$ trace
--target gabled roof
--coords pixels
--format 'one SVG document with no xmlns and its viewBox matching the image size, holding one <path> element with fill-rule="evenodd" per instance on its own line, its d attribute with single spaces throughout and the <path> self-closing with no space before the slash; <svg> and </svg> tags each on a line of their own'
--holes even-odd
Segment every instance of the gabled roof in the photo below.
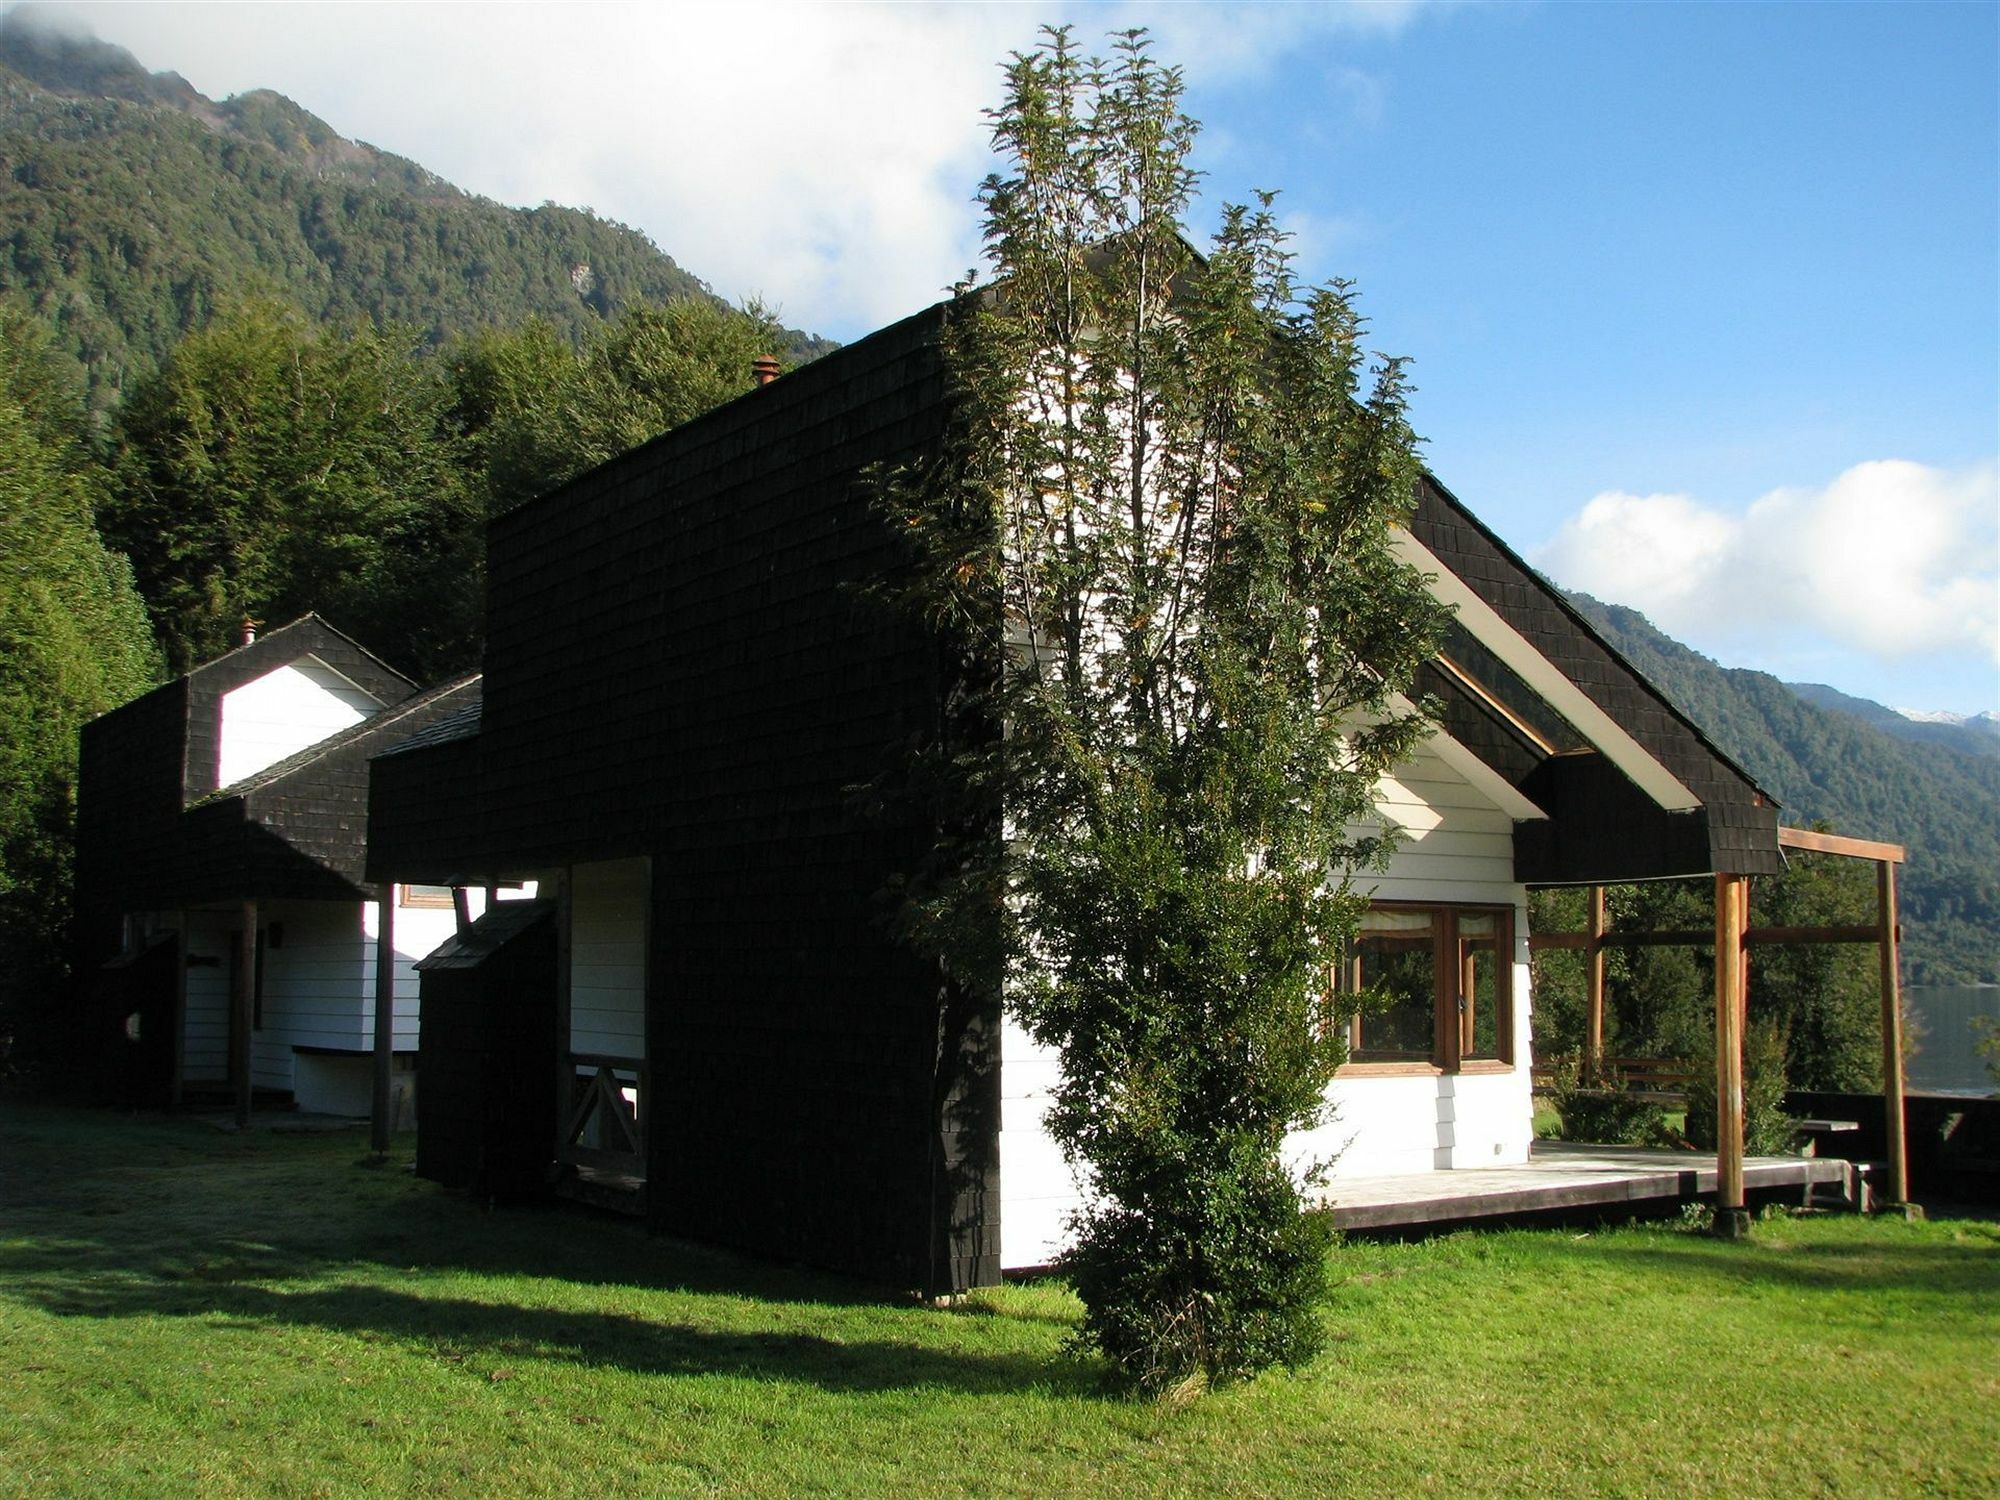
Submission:
<svg viewBox="0 0 2000 1500">
<path fill-rule="evenodd" d="M 357 746 L 368 754 L 391 753 L 423 741 L 444 721 L 462 721 L 468 712 L 475 727 L 478 719 L 480 673 L 468 673 L 429 689 L 350 726 L 201 799 L 205 802 L 248 797 L 308 781 L 312 769 Z M 472 698 L 469 709 L 462 706 L 468 693 Z M 386 750 L 378 747 L 386 737 L 390 742 Z M 444 720 L 434 720 L 434 714 L 444 714 Z"/>
<path fill-rule="evenodd" d="M 1428 472 L 1421 479 L 1409 531 L 1397 540 L 1403 557 L 1435 577 L 1434 591 L 1457 612 L 1457 630 L 1418 684 L 1444 704 L 1444 726 L 1551 816 L 1545 822 L 1521 825 L 1516 840 L 1517 873 L 1530 884 L 1620 880 L 1725 871 L 1768 874 L 1779 868 L 1776 802 L 1587 622 L 1551 583 L 1531 568 Z"/>
<path fill-rule="evenodd" d="M 938 304 L 721 406 L 496 519 L 489 528 L 488 673 L 477 719 L 468 708 L 378 759 L 375 840 L 378 871 L 507 869 L 510 862 L 610 858 L 650 848 L 711 813 L 747 840 L 786 836 L 802 773 L 784 757 L 795 739 L 854 760 L 840 774 L 858 781 L 872 728 L 911 710 L 876 705 L 876 695 L 916 688 L 916 643 L 886 632 L 869 644 L 851 614 L 855 580 L 886 564 L 853 481 L 865 467 L 923 456 L 939 438 L 951 398 L 937 347 L 947 304 Z M 1775 803 L 1436 479 L 1423 475 L 1403 549 L 1458 610 L 1458 629 L 1416 686 L 1440 702 L 1453 744 L 1512 791 L 1517 875 L 1532 884 L 1778 869 Z M 751 795 L 738 783 L 755 773 L 769 783 Z"/>
</svg>

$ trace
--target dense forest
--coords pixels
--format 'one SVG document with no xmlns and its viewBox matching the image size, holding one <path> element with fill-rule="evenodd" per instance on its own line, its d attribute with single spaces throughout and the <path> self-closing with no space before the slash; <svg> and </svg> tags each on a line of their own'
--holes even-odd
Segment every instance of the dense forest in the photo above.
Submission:
<svg viewBox="0 0 2000 1500">
<path fill-rule="evenodd" d="M 721 300 L 638 233 L 568 208 L 513 210 L 466 195 L 412 163 L 346 140 L 280 96 L 261 91 L 214 104 L 173 74 L 150 74 L 119 48 L 46 30 L 17 10 L 0 17 L 0 940 L 0 1037 L 27 1029 L 61 999 L 66 961 L 76 732 L 83 721 L 234 645 L 245 619 L 276 624 L 317 609 L 422 682 L 476 665 L 480 651 L 484 520 L 751 388 L 759 355 L 791 365 L 829 345 Z"/>
</svg>

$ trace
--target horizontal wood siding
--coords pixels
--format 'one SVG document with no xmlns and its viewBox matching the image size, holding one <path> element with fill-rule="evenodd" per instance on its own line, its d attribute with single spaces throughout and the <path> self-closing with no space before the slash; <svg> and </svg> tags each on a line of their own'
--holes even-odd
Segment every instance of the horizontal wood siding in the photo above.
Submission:
<svg viewBox="0 0 2000 1500">
<path fill-rule="evenodd" d="M 646 931 L 648 892 L 647 862 L 641 858 L 575 866 L 571 873 L 571 912 L 570 1051 L 640 1058 L 646 1057 L 645 999 Z"/>
<path fill-rule="evenodd" d="M 1371 832 L 1384 825 L 1401 831 L 1399 843 L 1386 872 L 1355 871 L 1353 886 L 1379 900 L 1456 901 L 1511 904 L 1518 897 L 1514 873 L 1514 828 L 1513 821 L 1426 747 L 1378 784 L 1375 802 L 1381 822 L 1371 820 L 1364 830 Z"/>
<path fill-rule="evenodd" d="M 230 933 L 238 929 L 236 920 L 231 914 L 192 912 L 186 919 L 184 952 L 193 962 L 187 969 L 183 1078 L 188 1083 L 218 1083 L 227 1081 L 230 1002 Z M 165 919 L 163 925 L 178 926 L 178 918 Z"/>
<path fill-rule="evenodd" d="M 1525 1161 L 1532 1129 L 1525 890 L 1513 877 L 1513 820 L 1426 747 L 1377 785 L 1376 807 L 1382 821 L 1405 830 L 1405 839 L 1384 872 L 1356 871 L 1352 885 L 1375 899 L 1501 905 L 1515 907 L 1516 945 L 1513 967 L 1517 1066 L 1508 1073 L 1341 1078 L 1329 1090 L 1335 1116 L 1319 1129 L 1292 1137 L 1287 1152 L 1300 1170 L 1315 1162 L 1333 1163 L 1335 1178 Z M 1066 1220 L 1082 1203 L 1077 1178 L 1042 1124 L 1057 1078 L 1057 1060 L 1009 1019 L 1003 1039 L 1001 1165 L 1004 1268 L 1023 1269 L 1050 1263 L 1066 1241 Z"/>
<path fill-rule="evenodd" d="M 1357 872 L 1353 885 L 1374 900 L 1512 906 L 1515 948 L 1512 965 L 1514 1066 L 1506 1072 L 1414 1076 L 1343 1076 L 1329 1093 L 1336 1112 L 1329 1124 L 1290 1143 L 1298 1159 L 1330 1160 L 1337 1202 L 1339 1178 L 1524 1163 L 1532 1140 L 1531 1005 L 1526 892 L 1514 873 L 1514 822 L 1426 746 L 1378 786 L 1377 808 L 1386 822 L 1405 831 L 1385 872 Z"/>
</svg>

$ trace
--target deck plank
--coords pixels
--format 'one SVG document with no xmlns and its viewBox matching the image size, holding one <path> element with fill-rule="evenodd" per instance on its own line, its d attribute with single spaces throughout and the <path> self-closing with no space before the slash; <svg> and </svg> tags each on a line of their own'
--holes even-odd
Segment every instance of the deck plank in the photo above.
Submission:
<svg viewBox="0 0 2000 1500">
<path fill-rule="evenodd" d="M 1333 1178 L 1327 1190 L 1339 1228 L 1358 1230 L 1479 1221 L 1530 1213 L 1695 1200 L 1715 1193 L 1717 1176 L 1714 1156 L 1669 1150 L 1536 1141 L 1528 1165 L 1469 1168 L 1380 1177 Z M 1837 1158 L 1753 1157 L 1743 1163 L 1746 1191 L 1797 1188 L 1802 1195 L 1815 1186 L 1845 1187 L 1850 1164 Z"/>
</svg>

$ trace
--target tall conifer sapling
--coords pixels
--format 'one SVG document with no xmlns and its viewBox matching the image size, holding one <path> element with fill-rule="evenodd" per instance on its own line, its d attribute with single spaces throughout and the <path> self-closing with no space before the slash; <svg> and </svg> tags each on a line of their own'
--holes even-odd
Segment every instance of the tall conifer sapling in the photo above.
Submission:
<svg viewBox="0 0 2000 1500">
<path fill-rule="evenodd" d="M 1386 852 L 1370 799 L 1377 778 L 1411 751 L 1427 728 L 1403 694 L 1441 627 L 1440 607 L 1389 547 L 1418 472 L 1399 362 L 1368 363 L 1347 285 L 1298 286 L 1268 194 L 1228 210 L 1204 259 L 1183 232 L 1197 183 L 1179 70 L 1157 63 L 1142 32 L 1122 34 L 1109 62 L 1085 58 L 1062 29 L 1011 62 L 992 134 L 1004 167 L 982 185 L 991 282 L 958 298 L 944 336 L 956 414 L 939 457 L 884 484 L 884 507 L 919 559 L 911 598 L 954 649 L 955 674 L 940 732 L 919 767 L 949 840 L 907 887 L 904 926 L 965 988 L 995 990 L 1061 1065 L 1048 1125 L 1077 1169 L 1087 1197 L 1064 1264 L 1086 1307 L 1082 1336 L 1150 1393 L 1192 1390 L 1316 1353 L 1331 1228 L 1286 1137 L 1319 1121 L 1345 1044 L 1328 978 L 1365 902 L 1347 877 Z"/>
</svg>

